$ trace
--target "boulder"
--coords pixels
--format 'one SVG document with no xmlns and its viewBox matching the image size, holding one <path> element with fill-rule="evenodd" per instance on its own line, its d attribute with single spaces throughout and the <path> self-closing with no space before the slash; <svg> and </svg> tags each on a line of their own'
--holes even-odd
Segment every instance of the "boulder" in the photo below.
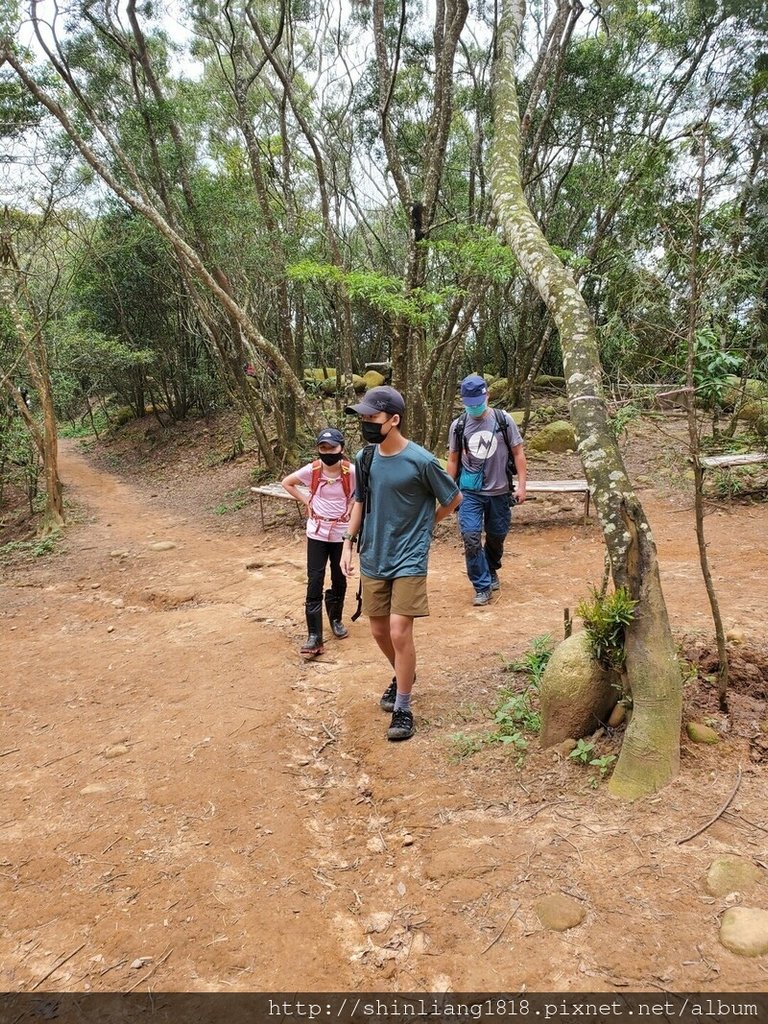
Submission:
<svg viewBox="0 0 768 1024">
<path fill-rule="evenodd" d="M 580 738 L 595 731 L 601 722 L 605 722 L 619 695 L 619 690 L 612 684 L 613 674 L 605 670 L 593 659 L 587 634 L 583 631 L 574 634 L 556 647 L 543 674 L 540 685 L 541 723 L 541 745 L 546 748 L 561 743 L 570 738 Z"/>
<path fill-rule="evenodd" d="M 768 953 L 768 911 L 762 909 L 742 907 L 734 907 L 728 909 L 722 917 L 719 938 L 721 944 L 735 954 L 746 957 L 756 957 Z"/>
<path fill-rule="evenodd" d="M 565 391 L 566 387 L 565 378 L 561 376 L 541 374 L 535 380 L 535 385 L 537 388 L 549 390 Z"/>
<path fill-rule="evenodd" d="M 762 437 L 768 436 L 768 401 L 752 401 L 745 403 L 739 414 L 739 419 L 748 424 L 752 431 Z"/>
<path fill-rule="evenodd" d="M 742 384 L 740 376 L 729 375 L 725 378 L 726 384 L 721 397 L 721 405 L 727 409 L 732 409 L 740 399 L 742 394 Z M 768 398 L 768 383 L 755 378 L 749 378 L 744 382 L 743 399 L 746 404 L 752 401 Z"/>
<path fill-rule="evenodd" d="M 510 391 L 510 384 L 507 378 L 499 377 L 489 384 L 488 393 L 489 391 L 489 404 L 492 406 L 502 404 L 506 398 Z"/>
<path fill-rule="evenodd" d="M 531 440 L 526 443 L 529 450 L 535 453 L 547 452 L 562 453 L 575 450 L 576 446 L 575 434 L 572 426 L 568 421 L 558 420 L 541 428 Z"/>
<path fill-rule="evenodd" d="M 768 880 L 768 873 L 752 862 L 744 858 L 733 856 L 722 856 L 715 859 L 712 863 L 707 874 L 705 884 L 708 891 L 712 896 L 721 897 L 733 892 L 743 892 L 753 888 L 762 881 Z"/>
<path fill-rule="evenodd" d="M 705 724 L 693 722 L 689 722 L 686 726 L 686 732 L 690 740 L 695 743 L 714 744 L 719 742 L 719 737 L 717 732 L 713 729 Z"/>
<path fill-rule="evenodd" d="M 379 372 L 372 369 L 370 369 L 363 375 L 366 391 L 376 387 L 384 385 L 386 382 L 384 375 Z"/>
<path fill-rule="evenodd" d="M 356 393 L 359 394 L 365 392 L 368 388 L 364 377 L 358 374 L 353 374 L 353 387 Z"/>
</svg>

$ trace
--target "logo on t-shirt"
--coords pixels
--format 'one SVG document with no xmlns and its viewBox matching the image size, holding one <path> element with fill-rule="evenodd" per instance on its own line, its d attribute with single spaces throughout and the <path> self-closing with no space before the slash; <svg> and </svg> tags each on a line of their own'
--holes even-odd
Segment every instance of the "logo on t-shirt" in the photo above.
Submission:
<svg viewBox="0 0 768 1024">
<path fill-rule="evenodd" d="M 495 433 L 487 430 L 482 430 L 472 434 L 467 439 L 467 444 L 470 454 L 475 458 L 481 461 L 484 461 L 493 456 L 497 449 L 498 443 Z"/>
</svg>

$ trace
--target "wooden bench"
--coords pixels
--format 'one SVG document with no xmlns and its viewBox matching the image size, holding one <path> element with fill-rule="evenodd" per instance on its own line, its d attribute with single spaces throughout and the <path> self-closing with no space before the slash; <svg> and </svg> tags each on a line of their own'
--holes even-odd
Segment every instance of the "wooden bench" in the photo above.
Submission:
<svg viewBox="0 0 768 1024">
<path fill-rule="evenodd" d="M 303 518 L 299 503 L 284 489 L 280 483 L 271 483 L 258 486 L 251 486 L 250 491 L 258 495 L 262 528 L 265 528 L 264 510 L 263 501 L 265 497 L 294 501 L 300 522 Z M 308 494 L 309 489 L 299 484 L 296 488 L 301 492 Z"/>
<path fill-rule="evenodd" d="M 584 516 L 588 518 L 590 507 L 590 494 L 587 479 L 569 479 L 565 480 L 527 480 L 527 494 L 550 493 L 572 493 L 584 495 Z M 262 524 L 264 528 L 263 498 L 267 497 L 295 501 L 278 482 L 269 484 L 251 487 L 251 491 L 259 496 L 260 509 Z M 308 489 L 299 485 L 298 490 L 308 493 Z M 301 511 L 296 504 L 301 519 Z"/>
<path fill-rule="evenodd" d="M 575 493 L 584 495 L 584 516 L 588 518 L 590 507 L 590 491 L 586 479 L 567 479 L 563 480 L 528 480 L 526 486 L 527 494 L 544 493 Z"/>
<path fill-rule="evenodd" d="M 730 506 L 732 498 L 730 475 L 730 470 L 735 467 L 765 463 L 768 462 L 768 453 L 753 452 L 749 453 L 701 457 L 700 464 L 703 472 L 710 469 L 724 469 L 728 475 L 727 488 L 728 502 Z"/>
<path fill-rule="evenodd" d="M 738 454 L 703 457 L 699 460 L 703 470 L 723 468 L 728 469 L 737 466 L 756 464 L 768 462 L 768 453 L 746 453 L 742 454 Z"/>
</svg>

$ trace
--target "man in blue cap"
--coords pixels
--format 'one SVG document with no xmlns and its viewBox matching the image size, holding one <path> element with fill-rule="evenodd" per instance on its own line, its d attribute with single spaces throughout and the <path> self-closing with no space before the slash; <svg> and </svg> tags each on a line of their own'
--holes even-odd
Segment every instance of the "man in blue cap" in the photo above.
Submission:
<svg viewBox="0 0 768 1024">
<path fill-rule="evenodd" d="M 485 606 L 490 602 L 492 593 L 500 588 L 498 574 L 502 561 L 504 541 L 511 524 L 511 504 L 524 502 L 526 495 L 527 467 L 522 438 L 515 422 L 507 412 L 491 408 L 488 403 L 488 388 L 484 378 L 472 373 L 461 382 L 460 394 L 465 410 L 450 426 L 449 441 L 448 473 L 457 481 L 464 498 L 458 512 L 458 520 L 464 546 L 467 574 L 475 590 L 474 606 Z M 517 475 L 516 495 L 512 493 L 509 468 L 511 458 Z"/>
<path fill-rule="evenodd" d="M 414 618 L 429 615 L 426 578 L 433 526 L 454 511 L 462 499 L 453 479 L 444 471 L 433 454 L 403 436 L 404 400 L 398 391 L 385 385 L 369 390 L 358 404 L 346 408 L 346 413 L 360 415 L 362 436 L 368 445 L 357 454 L 355 502 L 344 539 L 341 567 L 348 577 L 353 571 L 353 543 L 359 541 L 363 612 L 369 616 L 371 633 L 396 675 L 378 703 L 382 709 L 393 714 L 386 736 L 391 741 L 408 740 L 414 733 L 411 693 L 415 677 L 416 654 L 413 636 Z"/>
</svg>

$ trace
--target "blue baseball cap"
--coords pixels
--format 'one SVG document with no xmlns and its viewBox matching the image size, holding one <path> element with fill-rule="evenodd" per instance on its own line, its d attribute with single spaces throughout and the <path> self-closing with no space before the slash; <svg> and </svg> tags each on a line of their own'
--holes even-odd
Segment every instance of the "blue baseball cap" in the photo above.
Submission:
<svg viewBox="0 0 768 1024">
<path fill-rule="evenodd" d="M 461 383 L 460 390 L 460 396 L 463 404 L 468 405 L 480 405 L 488 396 L 488 387 L 483 377 L 476 374 L 471 374 L 465 378 Z"/>
</svg>

